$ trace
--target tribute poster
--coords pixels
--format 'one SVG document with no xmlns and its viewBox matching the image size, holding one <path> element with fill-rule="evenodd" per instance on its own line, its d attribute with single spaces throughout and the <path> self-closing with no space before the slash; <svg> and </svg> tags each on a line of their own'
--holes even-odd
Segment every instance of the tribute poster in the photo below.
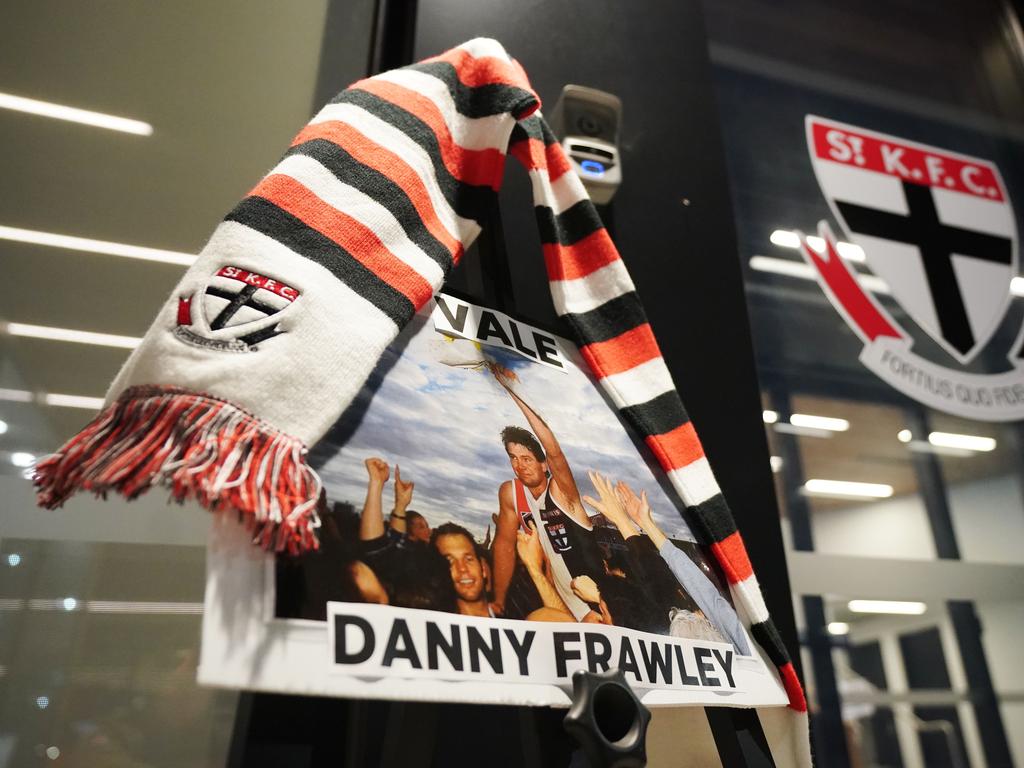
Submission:
<svg viewBox="0 0 1024 768">
<path fill-rule="evenodd" d="M 235 522 L 217 519 L 210 543 L 200 682 L 282 692 L 373 698 L 566 706 L 574 671 L 619 668 L 647 705 L 785 705 L 787 696 L 747 634 L 713 558 L 697 545 L 680 512 L 681 503 L 597 386 L 573 343 L 495 311 L 440 293 L 387 349 L 360 394 L 311 455 L 324 484 L 320 551 L 297 558 L 258 552 Z"/>
</svg>

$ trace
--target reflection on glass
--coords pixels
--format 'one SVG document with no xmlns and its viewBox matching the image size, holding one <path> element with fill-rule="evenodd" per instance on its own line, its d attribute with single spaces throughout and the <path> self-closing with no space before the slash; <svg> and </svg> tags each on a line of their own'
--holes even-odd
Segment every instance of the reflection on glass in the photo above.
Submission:
<svg viewBox="0 0 1024 768">
<path fill-rule="evenodd" d="M 236 694 L 198 687 L 195 680 L 203 593 L 203 547 L 16 540 L 3 541 L 0 586 L 0 733 L 1 765 L 34 765 L 59 759 L 64 766 L 222 766 L 225 760 L 234 716 Z"/>
</svg>

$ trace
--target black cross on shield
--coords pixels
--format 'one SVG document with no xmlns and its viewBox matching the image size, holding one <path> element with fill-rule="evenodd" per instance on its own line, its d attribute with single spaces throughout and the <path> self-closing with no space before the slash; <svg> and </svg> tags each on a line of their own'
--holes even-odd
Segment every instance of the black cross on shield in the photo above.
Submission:
<svg viewBox="0 0 1024 768">
<path fill-rule="evenodd" d="M 1013 241 L 1008 238 L 970 229 L 946 225 L 939 220 L 931 187 L 905 181 L 902 185 L 909 213 L 901 215 L 835 199 L 835 204 L 847 227 L 853 233 L 917 246 L 941 333 L 946 342 L 965 357 L 978 345 L 968 317 L 966 301 L 954 268 L 953 255 L 1010 266 L 1013 261 Z"/>
<path fill-rule="evenodd" d="M 270 304 L 270 298 L 264 290 L 262 298 L 258 294 L 260 290 L 257 285 L 244 285 L 228 280 L 222 280 L 220 285 L 211 284 L 207 286 L 203 299 L 203 304 L 211 330 L 216 331 L 226 328 L 238 329 L 234 337 L 252 346 L 282 333 L 275 324 L 265 325 L 262 321 L 269 317 L 278 313 L 288 303 L 279 301 L 274 304 Z"/>
</svg>

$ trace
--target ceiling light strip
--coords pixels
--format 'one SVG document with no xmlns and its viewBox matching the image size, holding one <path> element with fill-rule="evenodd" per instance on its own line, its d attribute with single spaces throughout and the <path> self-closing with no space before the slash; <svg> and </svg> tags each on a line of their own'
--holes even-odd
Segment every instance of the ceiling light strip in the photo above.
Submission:
<svg viewBox="0 0 1024 768">
<path fill-rule="evenodd" d="M 790 424 L 800 427 L 830 431 L 842 432 L 848 430 L 850 426 L 850 422 L 846 419 L 813 415 L 800 413 L 793 413 L 790 418 Z"/>
<path fill-rule="evenodd" d="M 990 437 L 942 432 L 931 432 L 928 437 L 928 442 L 937 447 L 958 449 L 971 451 L 988 452 L 994 450 L 997 444 L 996 440 Z"/>
<path fill-rule="evenodd" d="M 36 462 L 36 456 L 31 453 L 23 451 L 15 451 L 13 452 L 6 452 L 11 463 L 13 466 L 21 468 L 28 468 L 33 466 Z"/>
<path fill-rule="evenodd" d="M 47 246 L 65 249 L 187 266 L 191 265 L 196 259 L 195 255 L 166 250 L 60 234 L 12 227 L 0 225 L 0 239 Z"/>
<path fill-rule="evenodd" d="M 153 126 L 147 122 L 69 106 L 0 92 L 0 108 L 61 120 L 142 136 L 150 136 L 153 132 Z"/>
<path fill-rule="evenodd" d="M 99 410 L 105 403 L 105 398 L 55 393 L 43 393 L 41 397 L 41 402 L 46 405 L 61 407 L 79 408 L 90 410 Z"/>
<path fill-rule="evenodd" d="M 819 437 L 830 437 L 831 433 L 847 431 L 850 426 L 849 421 L 841 418 L 820 416 L 798 413 L 792 414 L 788 422 L 779 422 L 779 415 L 777 411 L 765 409 L 762 413 L 762 419 L 765 424 L 774 425 L 775 430 L 782 433 Z"/>
<path fill-rule="evenodd" d="M 783 230 L 774 230 L 770 236 L 770 241 L 777 246 L 796 249 L 800 247 L 799 235 L 795 231 Z M 843 241 L 839 241 L 836 246 L 840 256 L 850 261 L 863 262 L 867 259 L 862 248 L 856 244 Z M 821 254 L 825 251 L 825 243 L 823 238 L 816 236 L 807 236 L 807 241 L 811 248 Z"/>
<path fill-rule="evenodd" d="M 927 606 L 924 602 L 911 601 L 867 600 L 861 599 L 849 601 L 848 606 L 849 610 L 856 613 L 894 614 L 899 615 L 920 615 L 926 612 Z"/>
<path fill-rule="evenodd" d="M 0 388 L 0 400 L 12 402 L 20 402 L 29 403 L 34 400 L 34 395 L 31 391 L 4 388 Z"/>
<path fill-rule="evenodd" d="M 74 611 L 78 606 L 78 601 L 74 598 L 40 599 L 30 599 L 27 601 L 28 609 L 36 611 Z"/>
<path fill-rule="evenodd" d="M 806 481 L 803 488 L 806 494 L 833 497 L 866 498 L 887 498 L 892 496 L 894 490 L 891 485 L 885 484 L 823 479 L 814 478 Z"/>
<path fill-rule="evenodd" d="M 69 394 L 41 392 L 35 393 L 23 390 L 5 389 L 0 388 L 0 401 L 32 403 L 61 407 L 67 407 L 97 410 L 101 408 L 105 402 L 104 398 L 98 397 Z"/>
<path fill-rule="evenodd" d="M 141 343 L 141 337 L 134 337 L 61 328 L 9 322 L 1 322 L 0 331 L 9 335 L 14 336 L 97 345 L 129 349 L 133 349 Z"/>
<path fill-rule="evenodd" d="M 816 428 L 795 426 L 786 422 L 781 422 L 774 425 L 774 430 L 779 433 L 807 437 L 826 439 L 832 438 L 836 432 L 831 430 L 827 430 Z"/>
<path fill-rule="evenodd" d="M 146 601 L 119 601 L 89 600 L 84 603 L 85 610 L 90 613 L 113 614 L 176 615 L 199 615 L 203 613 L 203 602 Z M 37 599 L 20 599 L 2 598 L 0 602 L 0 611 L 17 611 L 27 608 L 37 611 L 54 611 L 67 612 L 76 610 L 82 607 L 82 602 L 74 598 Z"/>
<path fill-rule="evenodd" d="M 121 601 L 109 601 L 89 600 L 86 605 L 86 610 L 91 613 L 122 614 L 177 615 L 198 615 L 203 613 L 203 603 L 195 602 Z"/>
</svg>

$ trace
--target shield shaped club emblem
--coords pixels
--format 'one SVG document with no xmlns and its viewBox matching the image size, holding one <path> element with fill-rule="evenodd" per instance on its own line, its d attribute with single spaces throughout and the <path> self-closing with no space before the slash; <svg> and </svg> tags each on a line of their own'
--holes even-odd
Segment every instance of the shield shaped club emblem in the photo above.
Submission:
<svg viewBox="0 0 1024 768">
<path fill-rule="evenodd" d="M 1011 299 L 1010 284 L 1017 271 L 1015 217 L 997 166 L 988 161 L 809 115 L 806 120 L 808 146 L 817 181 L 833 212 L 851 241 L 862 248 L 871 271 L 886 281 L 894 297 L 915 322 L 959 362 L 966 365 L 984 346 L 998 327 Z"/>
<path fill-rule="evenodd" d="M 281 332 L 272 321 L 266 321 L 292 304 L 300 293 L 296 289 L 279 281 L 238 267 L 230 266 L 221 269 L 210 279 L 202 298 L 203 313 L 211 331 L 232 330 L 228 335 L 247 344 L 254 344 L 276 335 Z"/>
</svg>

